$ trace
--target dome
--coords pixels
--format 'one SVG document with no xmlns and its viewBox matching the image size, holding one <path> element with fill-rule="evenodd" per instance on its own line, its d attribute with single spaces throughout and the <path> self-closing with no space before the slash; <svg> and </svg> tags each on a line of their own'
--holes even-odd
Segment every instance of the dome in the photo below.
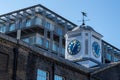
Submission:
<svg viewBox="0 0 120 80">
<path fill-rule="evenodd" d="M 76 27 L 73 29 L 71 30 L 73 31 L 80 30 L 84 30 L 95 31 L 92 27 L 86 25 L 83 25 Z"/>
</svg>

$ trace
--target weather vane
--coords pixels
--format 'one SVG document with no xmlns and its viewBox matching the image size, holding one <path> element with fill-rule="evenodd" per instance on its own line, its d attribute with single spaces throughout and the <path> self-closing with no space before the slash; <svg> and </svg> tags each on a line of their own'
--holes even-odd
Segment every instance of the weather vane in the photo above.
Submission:
<svg viewBox="0 0 120 80">
<path fill-rule="evenodd" d="M 83 21 L 82 25 L 85 25 L 85 21 L 84 17 L 87 17 L 87 14 L 85 12 L 81 12 L 83 16 L 83 18 L 82 23 Z"/>
</svg>

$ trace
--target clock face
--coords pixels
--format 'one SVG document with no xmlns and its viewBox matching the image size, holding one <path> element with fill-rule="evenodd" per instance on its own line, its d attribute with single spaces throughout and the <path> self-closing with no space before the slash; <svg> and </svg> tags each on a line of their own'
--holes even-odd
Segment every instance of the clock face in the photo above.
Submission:
<svg viewBox="0 0 120 80">
<path fill-rule="evenodd" d="M 68 45 L 67 50 L 70 55 L 74 55 L 80 52 L 81 46 L 80 42 L 79 41 L 75 39 L 76 40 L 72 40 Z"/>
<path fill-rule="evenodd" d="M 92 47 L 93 52 L 94 56 L 98 58 L 100 55 L 100 44 L 99 46 L 98 42 L 93 42 Z"/>
</svg>

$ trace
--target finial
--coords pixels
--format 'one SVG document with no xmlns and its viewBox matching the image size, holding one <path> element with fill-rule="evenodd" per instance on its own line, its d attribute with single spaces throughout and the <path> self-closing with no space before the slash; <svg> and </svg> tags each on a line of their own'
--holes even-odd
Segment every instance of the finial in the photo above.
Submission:
<svg viewBox="0 0 120 80">
<path fill-rule="evenodd" d="M 84 17 L 87 17 L 87 14 L 85 12 L 81 12 L 83 16 L 83 20 L 81 21 L 83 21 L 82 25 L 85 25 L 85 22 Z"/>
</svg>

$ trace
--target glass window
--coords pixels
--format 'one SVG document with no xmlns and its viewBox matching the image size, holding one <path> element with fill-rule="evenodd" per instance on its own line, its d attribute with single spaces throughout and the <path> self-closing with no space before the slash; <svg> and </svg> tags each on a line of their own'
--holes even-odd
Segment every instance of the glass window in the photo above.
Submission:
<svg viewBox="0 0 120 80">
<path fill-rule="evenodd" d="M 22 27 L 22 22 L 19 22 L 19 27 L 22 28 L 23 26 Z"/>
<path fill-rule="evenodd" d="M 35 40 L 35 36 L 33 36 L 29 38 L 30 42 L 30 44 L 34 44 Z"/>
<path fill-rule="evenodd" d="M 106 53 L 108 54 L 106 54 L 106 59 L 110 61 L 111 61 L 111 54 Z"/>
<path fill-rule="evenodd" d="M 65 55 L 65 47 L 62 47 L 62 54 Z"/>
<path fill-rule="evenodd" d="M 23 41 L 30 44 L 34 44 L 35 40 L 35 36 L 32 36 L 22 39 Z"/>
<path fill-rule="evenodd" d="M 31 20 L 29 19 L 27 20 L 26 21 L 26 27 L 30 27 L 31 25 Z"/>
<path fill-rule="evenodd" d="M 39 37 L 37 37 L 36 40 L 36 44 L 42 45 L 43 41 L 43 38 Z"/>
<path fill-rule="evenodd" d="M 88 48 L 89 50 L 88 45 L 88 39 L 86 39 L 85 42 L 85 54 L 88 55 Z"/>
<path fill-rule="evenodd" d="M 58 27 L 57 27 L 56 32 L 60 35 L 62 35 L 62 28 Z"/>
<path fill-rule="evenodd" d="M 114 61 L 116 62 L 120 60 L 116 57 L 114 57 Z"/>
<path fill-rule="evenodd" d="M 46 40 L 46 48 L 49 48 L 49 40 Z"/>
<path fill-rule="evenodd" d="M 0 26 L 0 31 L 1 33 L 5 33 L 6 29 L 6 27 L 7 26 L 4 25 Z"/>
<path fill-rule="evenodd" d="M 60 28 L 58 28 L 58 34 L 61 35 L 62 35 L 62 29 Z"/>
<path fill-rule="evenodd" d="M 29 38 L 25 38 L 21 40 L 25 41 L 23 42 L 29 43 Z"/>
<path fill-rule="evenodd" d="M 46 28 L 50 30 L 50 23 L 48 22 L 46 22 L 45 27 Z"/>
<path fill-rule="evenodd" d="M 54 77 L 55 80 L 64 80 L 64 78 L 60 76 L 56 75 Z"/>
<path fill-rule="evenodd" d="M 16 30 L 15 29 L 15 24 L 10 24 L 9 32 L 10 31 Z"/>
<path fill-rule="evenodd" d="M 39 69 L 37 71 L 37 80 L 49 80 L 49 76 L 47 72 Z"/>
<path fill-rule="evenodd" d="M 52 50 L 57 52 L 58 50 L 58 46 L 54 41 L 53 45 L 52 49 L 54 49 Z"/>
<path fill-rule="evenodd" d="M 54 30 L 54 25 L 52 24 L 50 24 L 50 30 L 54 31 L 52 30 Z"/>
<path fill-rule="evenodd" d="M 36 17 L 35 22 L 36 25 L 41 25 L 42 23 L 42 19 L 40 17 Z"/>
</svg>

